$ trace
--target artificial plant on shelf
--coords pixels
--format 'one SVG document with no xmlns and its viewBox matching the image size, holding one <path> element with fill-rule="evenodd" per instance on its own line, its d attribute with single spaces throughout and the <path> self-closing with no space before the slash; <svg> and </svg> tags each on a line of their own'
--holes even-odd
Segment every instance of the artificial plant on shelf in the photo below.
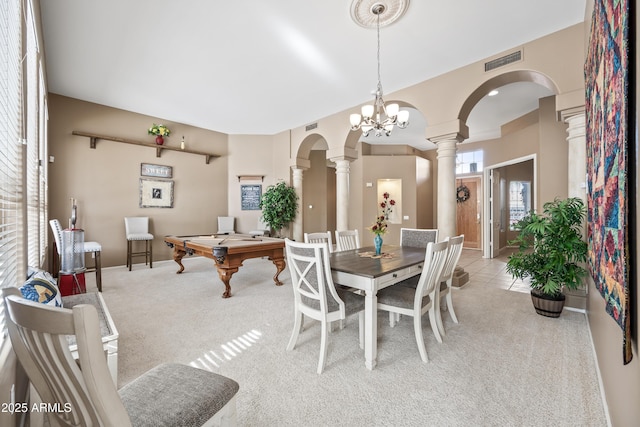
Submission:
<svg viewBox="0 0 640 427">
<path fill-rule="evenodd" d="M 578 197 L 563 199 L 558 199 L 544 204 L 542 213 L 531 212 L 514 225 L 519 234 L 516 239 L 508 243 L 518 246 L 519 250 L 509 257 L 506 269 L 512 276 L 522 280 L 528 278 L 530 282 L 532 300 L 537 313 L 549 317 L 559 317 L 565 302 L 564 289 L 574 290 L 580 288 L 587 273 L 582 264 L 587 260 L 587 244 L 582 237 L 582 229 L 586 211 L 583 201 Z"/>
<path fill-rule="evenodd" d="M 289 186 L 283 181 L 273 185 L 269 186 L 261 198 L 259 207 L 262 211 L 262 219 L 274 232 L 276 237 L 280 237 L 280 231 L 291 222 L 295 219 L 298 208 L 298 197 L 293 187 Z"/>
<path fill-rule="evenodd" d="M 148 134 L 157 136 L 156 137 L 156 142 L 158 145 L 162 145 L 164 141 L 165 136 L 169 136 L 171 132 L 169 128 L 162 124 L 155 124 L 154 122 L 153 126 L 148 129 Z"/>
<path fill-rule="evenodd" d="M 369 229 L 375 234 L 374 238 L 374 242 L 376 250 L 376 255 L 381 255 L 382 240 L 382 236 L 387 232 L 389 216 L 393 211 L 393 206 L 395 206 L 395 200 L 391 199 L 389 193 L 385 192 L 383 195 L 383 199 L 378 206 L 381 208 L 381 214 L 377 216 L 375 221 Z"/>
</svg>

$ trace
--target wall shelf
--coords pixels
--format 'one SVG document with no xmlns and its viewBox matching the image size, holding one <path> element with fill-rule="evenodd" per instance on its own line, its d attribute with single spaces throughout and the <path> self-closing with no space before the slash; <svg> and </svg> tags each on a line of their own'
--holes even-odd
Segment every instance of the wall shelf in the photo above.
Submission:
<svg viewBox="0 0 640 427">
<path fill-rule="evenodd" d="M 135 145 L 154 148 L 156 151 L 156 157 L 161 157 L 162 151 L 167 150 L 206 156 L 205 157 L 206 164 L 210 163 L 211 158 L 217 158 L 221 156 L 219 155 L 205 152 L 186 149 L 182 149 L 178 147 L 174 147 L 139 141 L 124 138 L 90 133 L 72 130 L 72 135 L 87 137 L 90 139 L 90 148 L 95 150 L 97 142 L 99 139 Z"/>
</svg>

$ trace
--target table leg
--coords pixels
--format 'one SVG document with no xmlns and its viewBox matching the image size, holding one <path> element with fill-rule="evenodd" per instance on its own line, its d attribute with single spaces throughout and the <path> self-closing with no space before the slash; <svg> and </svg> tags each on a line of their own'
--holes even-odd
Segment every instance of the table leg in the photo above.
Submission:
<svg viewBox="0 0 640 427">
<path fill-rule="evenodd" d="M 231 297 L 231 292 L 230 281 L 233 274 L 238 271 L 238 267 L 232 268 L 234 267 L 228 268 L 223 268 L 216 266 L 217 270 L 220 280 L 224 283 L 225 287 L 225 291 L 223 293 L 222 297 L 227 298 Z"/>
<path fill-rule="evenodd" d="M 186 254 L 186 252 L 182 250 L 179 250 L 177 246 L 174 249 L 173 257 L 174 261 L 178 264 L 180 268 L 176 273 L 177 274 L 181 274 L 184 270 L 184 266 L 181 261 L 182 259 Z"/>
<path fill-rule="evenodd" d="M 282 286 L 283 284 L 279 279 L 278 277 L 281 272 L 286 268 L 286 264 L 284 259 L 271 259 L 272 263 L 273 262 L 277 269 L 277 271 L 274 277 L 273 278 L 274 281 L 277 286 Z"/>
<path fill-rule="evenodd" d="M 367 290 L 365 296 L 365 364 L 368 370 L 373 370 L 377 363 L 377 296 L 375 290 Z"/>
</svg>

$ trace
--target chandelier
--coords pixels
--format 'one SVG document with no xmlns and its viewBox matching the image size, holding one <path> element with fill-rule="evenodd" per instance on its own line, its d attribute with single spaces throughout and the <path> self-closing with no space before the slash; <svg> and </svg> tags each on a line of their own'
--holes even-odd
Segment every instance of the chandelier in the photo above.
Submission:
<svg viewBox="0 0 640 427">
<path fill-rule="evenodd" d="M 386 9 L 385 5 L 378 3 L 371 6 L 371 12 L 376 15 L 377 23 L 377 71 L 378 79 L 377 88 L 373 105 L 366 105 L 362 107 L 361 114 L 351 114 L 350 118 L 351 130 L 355 130 L 362 129 L 363 136 L 367 137 L 372 131 L 378 137 L 384 135 L 389 136 L 395 125 L 403 129 L 407 127 L 409 123 L 409 112 L 405 110 L 400 111 L 398 104 L 385 105 L 383 98 L 383 93 L 380 76 L 380 16 Z"/>
</svg>

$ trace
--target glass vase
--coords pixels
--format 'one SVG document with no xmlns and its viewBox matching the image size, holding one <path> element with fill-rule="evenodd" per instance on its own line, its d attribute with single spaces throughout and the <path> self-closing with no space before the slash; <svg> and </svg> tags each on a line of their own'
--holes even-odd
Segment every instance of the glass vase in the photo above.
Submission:
<svg viewBox="0 0 640 427">
<path fill-rule="evenodd" d="M 374 238 L 375 250 L 375 255 L 381 255 L 381 250 L 383 242 L 383 240 L 380 234 L 376 234 Z"/>
</svg>

